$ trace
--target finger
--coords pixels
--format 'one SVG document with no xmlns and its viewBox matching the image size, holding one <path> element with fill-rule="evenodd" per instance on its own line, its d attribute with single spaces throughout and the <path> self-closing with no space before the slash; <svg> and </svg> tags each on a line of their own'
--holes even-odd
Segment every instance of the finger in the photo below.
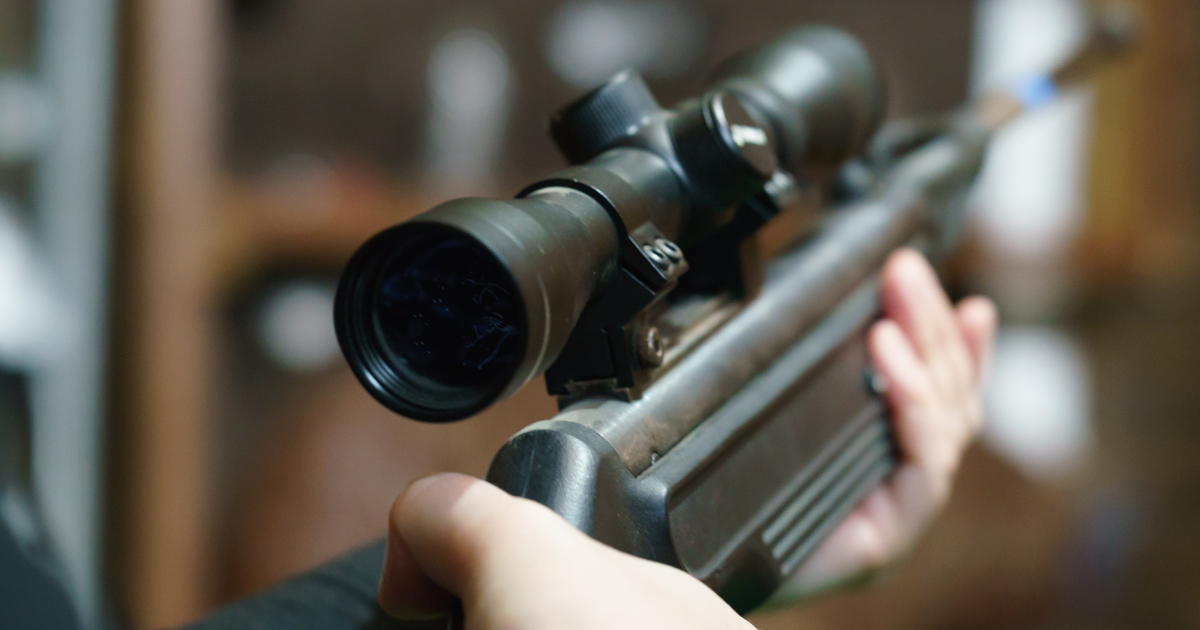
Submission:
<svg viewBox="0 0 1200 630">
<path fill-rule="evenodd" d="M 958 399 L 966 394 L 970 386 L 971 362 L 952 308 L 933 270 L 923 256 L 914 250 L 905 248 L 897 251 L 890 257 L 883 270 L 881 295 L 887 316 L 898 322 L 907 335 L 911 338 L 918 353 L 929 365 L 935 382 L 947 397 Z"/>
<path fill-rule="evenodd" d="M 882 320 L 874 325 L 869 333 L 868 350 L 872 364 L 888 384 L 885 395 L 893 411 L 893 420 L 898 444 L 906 462 L 932 476 L 949 475 L 957 464 L 959 450 L 969 434 L 971 427 L 944 420 L 947 409 L 939 399 L 930 371 L 898 324 L 889 320 Z"/>
<path fill-rule="evenodd" d="M 885 396 L 892 408 L 901 416 L 917 415 L 937 404 L 937 395 L 930 371 L 925 363 L 918 355 L 909 337 L 905 334 L 897 323 L 891 320 L 881 320 L 873 325 L 868 334 L 868 351 L 873 367 L 887 384 Z"/>
<path fill-rule="evenodd" d="M 551 563 L 539 562 L 554 550 L 573 552 L 595 544 L 547 508 L 528 500 L 515 498 L 489 483 L 464 475 L 440 474 L 417 481 L 402 496 L 394 525 L 412 558 L 428 578 L 447 591 L 459 597 L 468 611 L 483 598 L 521 590 L 521 583 L 545 578 Z"/>
<path fill-rule="evenodd" d="M 914 307 L 913 314 L 926 322 L 925 329 L 932 330 L 932 340 L 927 349 L 919 349 L 928 361 L 936 380 L 943 385 L 943 392 L 959 400 L 970 391 L 972 383 L 970 358 L 949 300 L 936 274 L 924 257 L 910 250 L 906 256 L 911 293 L 916 294 L 910 303 Z"/>
<path fill-rule="evenodd" d="M 991 359 L 998 319 L 996 307 L 989 299 L 981 297 L 972 297 L 964 300 L 957 307 L 957 317 L 964 340 L 970 352 L 975 368 L 973 372 L 975 382 L 977 386 L 983 379 Z"/>
<path fill-rule="evenodd" d="M 389 529 L 384 564 L 379 584 L 377 597 L 380 607 L 391 616 L 401 619 L 424 619 L 438 616 L 449 610 L 454 596 L 431 580 L 418 565 L 399 531 L 399 520 L 407 489 L 394 502 L 389 520 Z"/>
<path fill-rule="evenodd" d="M 439 586 L 460 597 L 478 568 L 479 558 L 491 541 L 484 523 L 490 521 L 504 522 L 501 514 L 511 498 L 495 487 L 477 479 L 457 474 L 438 474 L 414 482 L 398 500 L 392 527 L 404 541 L 411 556 L 425 575 Z"/>
<path fill-rule="evenodd" d="M 895 319 L 912 339 L 920 354 L 924 357 L 927 353 L 936 349 L 941 335 L 939 331 L 950 317 L 950 303 L 945 299 L 939 300 L 940 287 L 936 275 L 924 257 L 912 248 L 904 248 L 896 251 L 887 259 L 882 271 L 881 285 L 883 304 L 888 317 Z"/>
</svg>

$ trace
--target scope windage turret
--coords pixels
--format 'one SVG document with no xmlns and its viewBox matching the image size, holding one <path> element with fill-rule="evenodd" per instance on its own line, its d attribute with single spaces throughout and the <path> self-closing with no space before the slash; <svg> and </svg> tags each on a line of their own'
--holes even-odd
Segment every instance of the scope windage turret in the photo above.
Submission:
<svg viewBox="0 0 1200 630">
<path fill-rule="evenodd" d="M 670 110 L 661 108 L 637 74 L 626 71 L 561 110 L 552 120 L 551 133 L 572 166 L 524 190 L 515 200 L 463 199 L 447 202 L 373 237 L 350 259 L 337 290 L 335 324 L 340 345 L 354 373 L 373 396 L 397 413 L 423 421 L 452 421 L 472 415 L 546 371 L 551 393 L 564 394 L 565 381 L 613 381 L 628 386 L 639 360 L 626 325 L 643 309 L 669 292 L 689 267 L 682 253 L 729 224 L 737 206 L 763 196 L 786 172 L 797 173 L 810 165 L 835 164 L 860 152 L 882 118 L 885 103 L 882 88 L 867 53 L 854 37 L 832 28 L 810 26 L 736 56 L 720 67 L 711 90 Z"/>
</svg>

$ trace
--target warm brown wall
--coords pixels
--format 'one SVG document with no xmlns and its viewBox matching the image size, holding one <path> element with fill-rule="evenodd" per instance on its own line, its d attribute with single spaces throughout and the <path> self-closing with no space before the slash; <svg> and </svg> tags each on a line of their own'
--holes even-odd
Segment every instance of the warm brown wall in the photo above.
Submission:
<svg viewBox="0 0 1200 630">
<path fill-rule="evenodd" d="M 1090 281 L 1102 292 L 1140 285 L 1146 289 L 1172 291 L 1200 271 L 1200 4 L 1192 0 L 1139 0 L 1134 2 L 1143 20 L 1143 36 L 1130 59 L 1097 80 L 1092 158 L 1088 195 L 1088 216 L 1083 242 L 1083 268 Z"/>
</svg>

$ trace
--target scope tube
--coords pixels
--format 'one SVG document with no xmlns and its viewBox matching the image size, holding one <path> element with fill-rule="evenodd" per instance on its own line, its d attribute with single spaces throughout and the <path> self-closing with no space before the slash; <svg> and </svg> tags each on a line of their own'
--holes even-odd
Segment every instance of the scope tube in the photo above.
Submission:
<svg viewBox="0 0 1200 630">
<path fill-rule="evenodd" d="M 763 45 L 736 54 L 718 67 L 714 74 L 715 88 L 730 89 L 766 118 L 775 133 L 783 166 L 794 173 L 805 165 L 835 165 L 861 152 L 883 119 L 887 103 L 886 92 L 868 52 L 857 38 L 842 30 L 825 26 L 810 26 L 791 31 Z"/>
<path fill-rule="evenodd" d="M 335 324 L 340 345 L 354 373 L 373 396 L 394 411 L 414 419 L 439 422 L 463 419 L 513 392 L 549 368 L 563 350 L 586 304 L 604 290 L 620 259 L 625 266 L 631 235 L 649 223 L 667 239 L 678 239 L 684 249 L 720 228 L 747 194 L 775 171 L 776 160 L 764 150 L 777 152 L 779 164 L 791 170 L 856 154 L 882 117 L 884 96 L 869 56 L 853 36 L 829 27 L 802 28 L 732 59 L 719 73 L 719 83 L 699 101 L 683 103 L 678 111 L 659 110 L 651 98 L 617 99 L 638 82 L 615 81 L 583 98 L 619 100 L 629 108 L 600 108 L 621 140 L 614 147 L 531 187 L 517 200 L 466 199 L 450 201 L 372 238 L 352 257 L 339 284 L 335 307 Z M 784 141 L 773 146 L 772 135 Z"/>
<path fill-rule="evenodd" d="M 617 232 L 607 212 L 587 194 L 564 188 L 546 188 L 523 199 L 507 201 L 472 198 L 449 201 L 373 237 L 350 259 L 338 288 L 334 315 L 339 344 L 357 378 L 379 402 L 405 416 L 422 421 L 443 422 L 467 417 L 516 390 L 548 368 L 564 344 L 586 302 L 600 288 L 617 261 Z"/>
</svg>

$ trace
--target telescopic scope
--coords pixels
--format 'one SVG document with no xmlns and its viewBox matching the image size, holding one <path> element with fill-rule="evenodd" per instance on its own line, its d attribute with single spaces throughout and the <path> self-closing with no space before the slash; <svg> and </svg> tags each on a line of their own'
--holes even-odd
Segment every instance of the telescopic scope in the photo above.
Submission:
<svg viewBox="0 0 1200 630">
<path fill-rule="evenodd" d="M 551 134 L 572 166 L 524 190 L 513 200 L 471 198 L 449 201 L 373 237 L 352 256 L 338 285 L 334 320 L 339 342 L 353 372 L 375 398 L 399 414 L 422 421 L 443 422 L 469 417 L 555 366 L 569 341 L 595 359 L 578 369 L 584 380 L 622 374 L 610 327 L 591 341 L 574 330 L 594 309 L 622 324 L 671 288 L 687 271 L 686 254 L 734 220 L 736 210 L 785 172 L 799 174 L 807 167 L 834 165 L 861 151 L 883 116 L 886 98 L 869 56 L 855 37 L 836 29 L 809 26 L 737 55 L 719 67 L 710 90 L 669 110 L 659 106 L 638 74 L 626 70 L 561 110 L 551 121 Z"/>
</svg>

